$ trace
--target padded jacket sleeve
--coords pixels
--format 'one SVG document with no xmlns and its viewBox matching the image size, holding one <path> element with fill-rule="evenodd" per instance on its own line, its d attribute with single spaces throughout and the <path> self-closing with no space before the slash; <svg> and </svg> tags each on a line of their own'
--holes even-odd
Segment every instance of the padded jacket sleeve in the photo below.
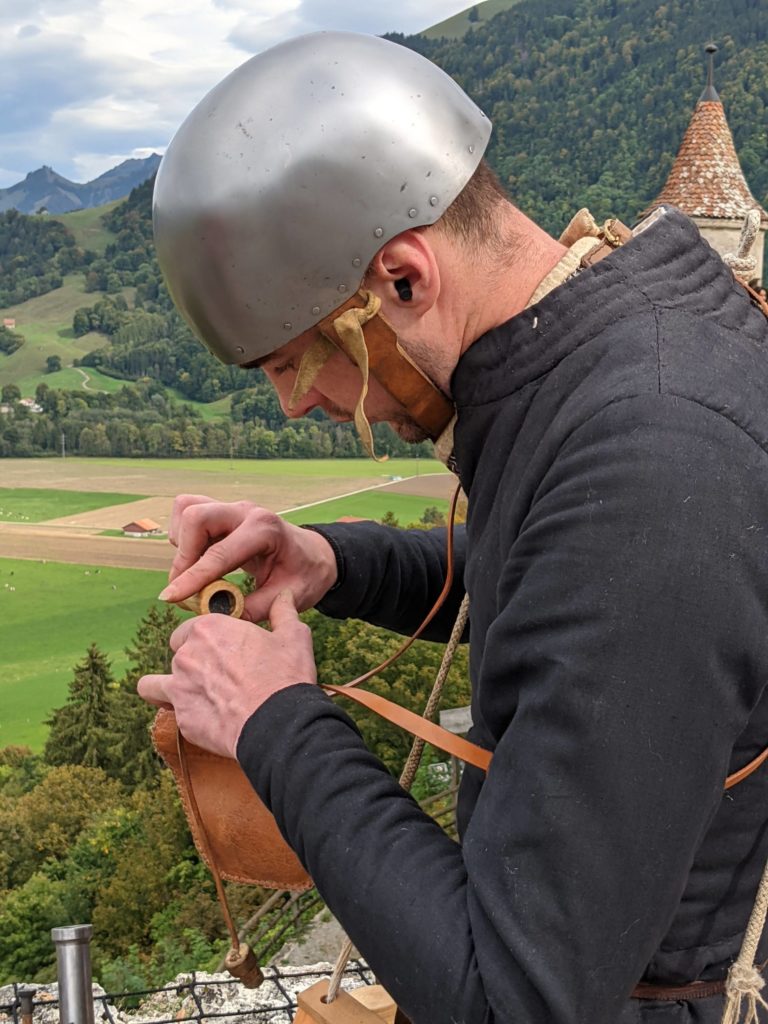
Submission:
<svg viewBox="0 0 768 1024">
<path fill-rule="evenodd" d="M 436 601 L 444 585 L 447 571 L 447 531 L 443 528 L 428 530 L 402 530 L 369 522 L 351 524 L 314 525 L 310 527 L 328 540 L 335 552 L 339 574 L 337 585 L 317 606 L 322 613 L 335 618 L 357 618 L 405 635 L 412 634 L 419 626 Z M 464 594 L 463 577 L 466 547 L 466 530 L 461 524 L 454 529 L 454 564 L 453 585 L 446 602 L 423 635 L 424 639 L 444 642 L 448 639 Z"/>
<path fill-rule="evenodd" d="M 719 414 L 686 401 L 652 396 L 612 405 L 576 429 L 552 463 L 519 534 L 509 539 L 500 584 L 494 593 L 481 595 L 481 578 L 469 590 L 476 607 L 496 607 L 473 684 L 484 706 L 496 709 L 489 727 L 498 737 L 491 766 L 460 848 L 439 830 L 367 751 L 350 719 L 318 690 L 302 685 L 275 694 L 246 724 L 238 745 L 239 762 L 314 878 L 322 895 L 413 1024 L 613 1024 L 665 935 L 687 883 L 697 850 L 722 803 L 722 789 L 733 747 L 761 695 L 768 672 L 764 514 L 767 503 L 768 458 L 746 433 Z M 757 886 L 759 867 L 741 870 L 739 885 Z"/>
</svg>

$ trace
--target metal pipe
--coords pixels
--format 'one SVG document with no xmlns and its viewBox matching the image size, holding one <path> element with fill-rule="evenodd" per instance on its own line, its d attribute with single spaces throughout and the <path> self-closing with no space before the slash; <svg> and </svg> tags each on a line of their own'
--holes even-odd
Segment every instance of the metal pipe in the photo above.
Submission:
<svg viewBox="0 0 768 1024">
<path fill-rule="evenodd" d="M 35 993 L 35 989 L 20 989 L 18 992 L 18 1001 L 20 1013 L 21 1024 L 32 1024 L 33 1020 L 33 1001 Z"/>
<path fill-rule="evenodd" d="M 74 925 L 52 929 L 51 936 L 56 947 L 60 1024 L 94 1024 L 90 946 L 93 929 L 91 925 Z"/>
</svg>

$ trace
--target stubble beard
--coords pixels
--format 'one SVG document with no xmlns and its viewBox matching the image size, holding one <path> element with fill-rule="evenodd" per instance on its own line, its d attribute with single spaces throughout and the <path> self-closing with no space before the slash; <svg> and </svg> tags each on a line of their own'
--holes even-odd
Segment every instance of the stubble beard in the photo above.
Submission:
<svg viewBox="0 0 768 1024">
<path fill-rule="evenodd" d="M 404 416 L 396 420 L 388 421 L 396 434 L 404 441 L 409 444 L 418 444 L 429 439 L 429 434 L 414 421 L 406 416 Z"/>
<path fill-rule="evenodd" d="M 409 444 L 417 444 L 429 439 L 429 434 L 407 415 L 403 413 L 386 420 L 394 432 L 404 441 Z M 324 407 L 326 414 L 337 422 L 353 422 L 354 418 L 353 412 L 327 401 Z"/>
</svg>

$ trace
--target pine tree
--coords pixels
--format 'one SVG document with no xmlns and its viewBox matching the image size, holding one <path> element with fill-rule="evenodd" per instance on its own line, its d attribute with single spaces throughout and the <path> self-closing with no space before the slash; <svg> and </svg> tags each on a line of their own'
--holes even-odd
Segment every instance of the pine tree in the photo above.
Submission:
<svg viewBox="0 0 768 1024">
<path fill-rule="evenodd" d="M 114 683 L 110 662 L 96 644 L 92 644 L 84 658 L 75 668 L 66 705 L 55 710 L 46 722 L 50 729 L 44 752 L 44 759 L 51 765 L 75 764 L 90 767 L 107 769 L 111 759 L 112 734 L 110 724 L 110 689 Z"/>
<path fill-rule="evenodd" d="M 111 773 L 131 788 L 156 782 L 160 768 L 160 762 L 153 750 L 149 730 L 157 709 L 139 698 L 136 691 L 137 682 L 144 674 L 166 674 L 170 672 L 172 654 L 169 647 L 169 637 L 180 621 L 174 607 L 153 605 L 140 623 L 132 643 L 125 651 L 132 664 L 119 683 L 112 700 L 113 712 L 114 745 L 112 755 Z"/>
</svg>

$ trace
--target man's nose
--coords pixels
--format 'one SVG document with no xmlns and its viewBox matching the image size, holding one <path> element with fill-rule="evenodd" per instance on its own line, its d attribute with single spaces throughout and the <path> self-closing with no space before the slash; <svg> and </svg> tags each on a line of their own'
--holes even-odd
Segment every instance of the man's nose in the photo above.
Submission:
<svg viewBox="0 0 768 1024">
<path fill-rule="evenodd" d="M 297 400 L 291 407 L 290 403 L 290 392 L 284 395 L 280 394 L 280 403 L 286 417 L 293 419 L 300 418 L 306 415 L 320 404 L 321 397 L 318 391 L 314 388 L 310 388 L 308 392 Z"/>
</svg>

